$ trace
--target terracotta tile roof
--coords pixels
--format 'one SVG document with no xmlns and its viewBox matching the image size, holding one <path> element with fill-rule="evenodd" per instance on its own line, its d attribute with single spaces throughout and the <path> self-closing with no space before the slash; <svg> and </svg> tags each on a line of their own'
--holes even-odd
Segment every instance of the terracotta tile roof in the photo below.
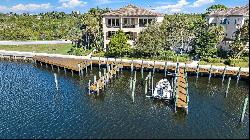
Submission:
<svg viewBox="0 0 250 140">
<path fill-rule="evenodd" d="M 117 10 L 113 10 L 110 12 L 103 14 L 103 16 L 164 16 L 164 14 L 153 12 L 149 10 L 142 8 L 138 7 L 134 5 L 128 4 L 130 5 L 128 5 Z"/>
<path fill-rule="evenodd" d="M 218 10 L 213 12 L 208 15 L 211 16 L 249 16 L 249 4 L 246 5 L 241 7 L 228 8 L 227 10 Z"/>
</svg>

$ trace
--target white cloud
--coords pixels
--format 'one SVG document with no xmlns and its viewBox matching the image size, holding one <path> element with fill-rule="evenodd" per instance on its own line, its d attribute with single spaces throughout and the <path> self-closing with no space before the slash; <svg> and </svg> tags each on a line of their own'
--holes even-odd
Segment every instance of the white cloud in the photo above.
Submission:
<svg viewBox="0 0 250 140">
<path fill-rule="evenodd" d="M 28 5 L 20 4 L 16 5 L 11 7 L 10 10 L 15 12 L 16 10 L 16 12 L 25 11 L 29 11 L 40 10 L 47 9 L 51 8 L 51 7 L 50 3 L 46 3 L 48 4 L 26 4 Z"/>
<path fill-rule="evenodd" d="M 4 12 L 8 9 L 7 8 L 6 6 L 1 6 L 0 4 L 0 12 Z"/>
<path fill-rule="evenodd" d="M 170 12 L 175 13 L 176 12 L 180 12 L 184 6 L 186 6 L 190 3 L 185 0 L 180 0 L 175 4 L 171 4 L 160 6 L 153 8 L 157 10 L 157 11 Z"/>
<path fill-rule="evenodd" d="M 10 7 L 2 6 L 0 4 L 0 12 L 5 12 L 3 13 L 11 12 L 15 12 L 19 13 L 24 12 L 30 12 L 38 10 L 43 10 L 52 8 L 53 7 L 49 4 L 51 3 L 43 4 L 34 4 L 30 3 L 32 4 L 18 4 Z"/>
<path fill-rule="evenodd" d="M 198 0 L 194 2 L 192 6 L 191 4 L 191 7 L 200 7 L 204 5 L 210 4 L 215 2 L 215 0 Z"/>
<path fill-rule="evenodd" d="M 177 9 L 179 8 L 175 9 L 171 9 L 170 12 L 172 13 L 176 13 L 181 12 L 181 9 Z"/>
<path fill-rule="evenodd" d="M 88 3 L 80 0 L 59 0 L 59 3 L 61 3 L 61 6 L 58 8 L 67 8 L 82 7 L 86 5 Z"/>
<path fill-rule="evenodd" d="M 96 0 L 97 4 L 102 5 L 100 4 L 105 4 L 118 3 L 125 2 L 125 0 Z"/>
</svg>

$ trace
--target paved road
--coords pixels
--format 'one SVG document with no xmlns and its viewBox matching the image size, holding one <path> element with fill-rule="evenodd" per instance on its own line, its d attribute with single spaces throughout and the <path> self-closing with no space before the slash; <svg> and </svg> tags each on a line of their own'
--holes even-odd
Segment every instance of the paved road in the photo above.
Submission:
<svg viewBox="0 0 250 140">
<path fill-rule="evenodd" d="M 24 45 L 39 44 L 59 44 L 72 43 L 72 42 L 68 40 L 69 41 L 61 40 L 52 40 L 50 41 L 0 41 L 0 45 Z"/>
<path fill-rule="evenodd" d="M 40 56 L 61 57 L 64 58 L 84 59 L 86 59 L 90 60 L 90 56 L 91 55 L 86 56 L 82 56 L 66 55 L 56 54 L 38 53 L 26 52 L 10 51 L 0 50 L 0 56 L 3 55 L 7 55 L 22 56 L 31 57 L 35 55 Z M 100 60 L 106 62 L 108 58 L 108 62 L 109 61 L 117 61 L 117 62 L 121 61 L 121 59 L 116 59 L 116 60 L 113 58 L 109 58 L 100 57 Z M 218 70 L 224 70 L 225 66 L 212 66 L 212 70 L 213 69 Z M 189 63 L 191 64 L 186 64 L 186 66 L 191 68 L 195 68 L 197 67 L 197 63 Z M 167 61 L 167 66 L 175 66 L 178 64 L 175 62 Z M 239 69 L 239 67 L 231 67 L 229 66 L 228 65 L 227 70 L 231 70 L 238 71 Z M 157 65 L 161 65 L 163 66 L 165 65 L 165 61 L 155 61 L 156 66 Z M 143 64 L 148 64 L 153 65 L 154 63 L 154 61 L 147 61 L 145 60 L 144 59 Z M 199 65 L 200 68 L 204 68 L 209 69 L 211 66 L 212 65 Z M 248 72 L 249 72 L 249 68 L 242 68 L 241 71 Z M 132 62 L 132 60 L 124 59 L 123 60 L 122 58 L 122 62 Z M 134 63 L 140 63 L 143 61 L 141 60 L 133 60 Z M 94 60 L 99 60 L 99 57 L 92 57 L 91 59 Z M 185 63 L 181 63 L 180 61 L 179 66 L 185 66 Z"/>
</svg>

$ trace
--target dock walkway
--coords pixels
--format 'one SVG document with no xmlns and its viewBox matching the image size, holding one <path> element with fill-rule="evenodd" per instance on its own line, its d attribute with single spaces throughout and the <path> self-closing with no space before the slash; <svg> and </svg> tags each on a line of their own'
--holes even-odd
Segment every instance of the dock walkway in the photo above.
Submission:
<svg viewBox="0 0 250 140">
<path fill-rule="evenodd" d="M 65 68 L 75 71 L 81 71 L 79 70 L 83 69 L 91 64 L 91 62 L 86 60 L 85 61 L 80 59 L 68 58 L 53 57 L 43 56 L 33 56 L 33 59 L 36 61 L 42 62 L 48 64 L 55 65 L 59 67 Z"/>
<path fill-rule="evenodd" d="M 188 107 L 187 90 L 187 86 L 185 76 L 184 69 L 182 68 L 180 68 L 178 72 L 177 83 L 177 97 L 176 95 L 177 99 L 176 104 L 177 107 L 187 109 Z"/>
</svg>

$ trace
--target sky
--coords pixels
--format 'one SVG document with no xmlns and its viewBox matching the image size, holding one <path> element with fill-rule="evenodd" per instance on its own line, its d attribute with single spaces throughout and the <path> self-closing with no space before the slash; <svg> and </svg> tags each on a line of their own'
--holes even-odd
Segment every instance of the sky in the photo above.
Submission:
<svg viewBox="0 0 250 140">
<path fill-rule="evenodd" d="M 36 14 L 42 12 L 58 11 L 62 11 L 66 13 L 71 13 L 71 11 L 79 11 L 83 13 L 87 12 L 90 8 L 98 7 L 103 8 L 109 7 L 107 8 L 116 9 L 131 4 L 148 9 L 158 12 L 167 14 L 180 13 L 201 13 L 205 12 L 206 8 L 214 4 L 222 4 L 228 7 L 242 6 L 249 3 L 248 0 L 0 0 L 0 12 L 3 13 L 13 12 L 16 13 L 31 13 Z"/>
</svg>

